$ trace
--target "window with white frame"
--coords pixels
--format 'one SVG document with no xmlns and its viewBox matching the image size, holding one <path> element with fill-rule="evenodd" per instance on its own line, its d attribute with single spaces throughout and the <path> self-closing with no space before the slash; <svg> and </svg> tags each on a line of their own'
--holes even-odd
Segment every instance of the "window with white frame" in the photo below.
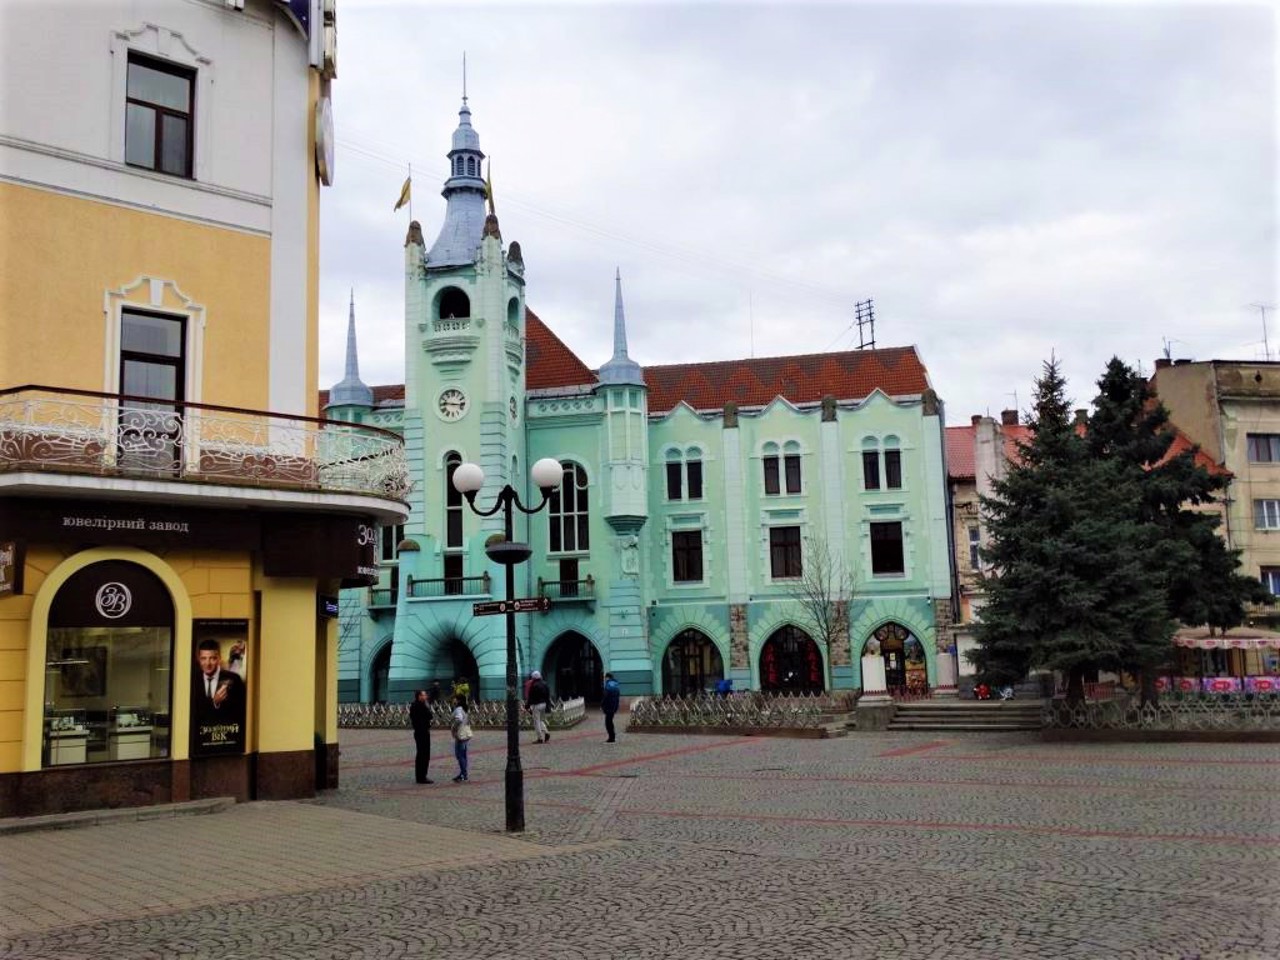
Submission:
<svg viewBox="0 0 1280 960">
<path fill-rule="evenodd" d="M 1269 567 L 1263 566 L 1260 572 L 1260 578 L 1263 585 L 1273 596 L 1280 596 L 1280 567 Z"/>
<path fill-rule="evenodd" d="M 390 563 L 398 560 L 397 547 L 403 540 L 405 536 L 405 524 L 381 527 L 381 559 L 383 563 Z"/>
<path fill-rule="evenodd" d="M 1250 463 L 1280 463 L 1280 434 L 1255 434 L 1249 433 L 1247 437 L 1247 455 Z"/>
<path fill-rule="evenodd" d="M 1254 501 L 1255 528 L 1260 529 L 1280 529 L 1280 500 L 1274 499 L 1259 499 Z"/>
<path fill-rule="evenodd" d="M 129 165 L 188 178 L 192 176 L 194 121 L 194 92 L 195 70 L 131 52 L 128 57 L 126 89 L 125 162 Z"/>
<path fill-rule="evenodd" d="M 587 476 L 582 466 L 572 462 L 564 462 L 562 484 L 552 491 L 549 502 L 549 551 L 554 553 L 565 552 L 584 552 L 589 550 L 589 521 Z"/>
</svg>

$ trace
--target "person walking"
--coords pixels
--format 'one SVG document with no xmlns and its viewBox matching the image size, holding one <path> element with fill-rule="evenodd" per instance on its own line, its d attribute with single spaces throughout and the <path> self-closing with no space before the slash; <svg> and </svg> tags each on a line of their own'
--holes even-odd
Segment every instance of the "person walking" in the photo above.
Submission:
<svg viewBox="0 0 1280 960">
<path fill-rule="evenodd" d="M 416 749 L 415 758 L 415 779 L 418 784 L 430 784 L 434 783 L 428 776 L 431 748 L 430 734 L 431 720 L 431 709 L 428 703 L 428 695 L 426 690 L 420 689 L 415 692 L 415 698 L 409 708 L 409 717 L 413 731 Z"/>
<path fill-rule="evenodd" d="M 604 693 L 601 705 L 604 716 L 607 738 L 606 743 L 616 743 L 616 732 L 614 722 L 614 716 L 619 709 L 620 699 L 620 686 L 611 673 L 605 673 Z"/>
<path fill-rule="evenodd" d="M 531 672 L 531 679 L 526 696 L 526 707 L 532 715 L 534 730 L 537 743 L 545 743 L 550 739 L 546 721 L 546 713 L 550 710 L 551 702 L 549 687 L 538 670 Z"/>
<path fill-rule="evenodd" d="M 454 699 L 454 708 L 452 716 L 451 730 L 454 742 L 454 750 L 459 769 L 458 775 L 453 778 L 453 782 L 465 782 L 469 781 L 468 770 L 468 744 L 473 735 L 467 711 L 467 699 L 465 694 L 458 693 Z"/>
</svg>

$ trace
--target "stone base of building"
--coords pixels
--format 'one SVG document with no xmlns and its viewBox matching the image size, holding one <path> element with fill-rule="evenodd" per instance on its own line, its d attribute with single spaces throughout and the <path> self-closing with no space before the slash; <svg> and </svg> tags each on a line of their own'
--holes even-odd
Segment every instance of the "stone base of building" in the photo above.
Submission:
<svg viewBox="0 0 1280 960">
<path fill-rule="evenodd" d="M 0 817 L 33 816 L 102 809 L 140 807 L 219 797 L 235 798 L 236 802 L 314 798 L 318 785 L 335 789 L 338 782 L 338 751 L 335 743 L 311 750 L 175 761 L 164 760 L 100 763 L 0 774 Z"/>
<path fill-rule="evenodd" d="M 884 702 L 874 701 L 868 703 L 868 698 L 864 696 L 859 701 L 855 711 L 856 717 L 856 731 L 861 732 L 886 730 L 896 710 L 896 704 L 890 699 L 886 698 Z"/>
</svg>

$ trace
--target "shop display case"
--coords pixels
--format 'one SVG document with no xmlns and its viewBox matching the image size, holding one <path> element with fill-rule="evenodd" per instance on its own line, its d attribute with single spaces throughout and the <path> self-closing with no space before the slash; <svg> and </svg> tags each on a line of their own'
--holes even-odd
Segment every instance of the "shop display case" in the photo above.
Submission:
<svg viewBox="0 0 1280 960">
<path fill-rule="evenodd" d="M 48 761 L 48 765 L 81 764 L 86 762 L 87 744 L 89 733 L 86 723 L 85 711 L 77 709 L 50 710 L 46 716 L 46 736 Z"/>
<path fill-rule="evenodd" d="M 120 706 L 110 711 L 108 733 L 108 758 L 113 761 L 122 760 L 149 759 L 152 754 L 153 720 L 152 712 L 144 707 Z"/>
</svg>

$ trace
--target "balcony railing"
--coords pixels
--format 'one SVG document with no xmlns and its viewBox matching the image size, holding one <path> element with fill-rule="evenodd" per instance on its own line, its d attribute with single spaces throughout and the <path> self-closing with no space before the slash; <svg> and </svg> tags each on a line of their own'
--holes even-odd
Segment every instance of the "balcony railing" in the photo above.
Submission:
<svg viewBox="0 0 1280 960">
<path fill-rule="evenodd" d="M 589 602 L 595 600 L 595 581 L 589 576 L 584 580 L 571 580 L 547 581 L 539 578 L 538 585 L 538 595 L 549 598 L 553 602 L 566 601 L 585 601 Z"/>
<path fill-rule="evenodd" d="M 409 579 L 407 596 L 416 599 L 452 596 L 477 595 L 489 595 L 491 583 L 488 573 L 481 576 L 428 579 Z"/>
<path fill-rule="evenodd" d="M 376 607 L 392 607 L 396 606 L 398 599 L 398 591 L 391 588 L 370 588 L 369 593 L 368 604 L 371 608 Z"/>
<path fill-rule="evenodd" d="M 361 494 L 405 500 L 411 489 L 402 438 L 392 432 L 358 424 L 227 407 L 30 385 L 0 391 L 0 473 L 29 470 L 133 478 L 187 481 Z"/>
</svg>

